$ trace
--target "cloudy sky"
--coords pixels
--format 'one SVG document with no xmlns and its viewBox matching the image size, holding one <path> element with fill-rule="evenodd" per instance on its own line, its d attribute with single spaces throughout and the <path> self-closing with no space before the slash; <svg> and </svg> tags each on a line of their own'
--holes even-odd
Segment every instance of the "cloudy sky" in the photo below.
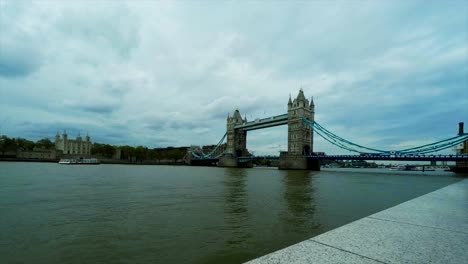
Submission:
<svg viewBox="0 0 468 264">
<path fill-rule="evenodd" d="M 216 144 L 225 132 L 227 114 L 237 108 L 251 120 L 285 113 L 289 94 L 295 97 L 302 86 L 307 97 L 313 96 L 316 106 L 316 120 L 323 126 L 343 137 L 371 147 L 387 149 L 415 146 L 455 136 L 458 122 L 463 121 L 468 125 L 468 3 L 464 1 L 311 1 L 304 2 L 254 1 L 233 2 L 205 1 L 72 1 L 0 1 L 0 134 L 36 140 L 45 137 L 53 138 L 57 130 L 66 130 L 71 137 L 88 132 L 94 142 L 154 147 Z M 256 154 L 275 154 L 287 148 L 287 126 L 248 132 L 248 148 Z M 345 153 L 317 138 L 314 150 L 332 153 Z"/>
</svg>

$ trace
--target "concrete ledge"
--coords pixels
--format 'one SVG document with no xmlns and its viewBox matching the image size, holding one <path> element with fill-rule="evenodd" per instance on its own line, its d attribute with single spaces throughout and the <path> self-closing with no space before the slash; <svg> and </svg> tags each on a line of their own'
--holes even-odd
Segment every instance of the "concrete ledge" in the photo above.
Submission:
<svg viewBox="0 0 468 264">
<path fill-rule="evenodd" d="M 416 263 L 468 263 L 468 179 L 459 182 L 356 221 L 300 243 L 251 261 L 246 263 L 252 264 L 275 263 Z"/>
</svg>

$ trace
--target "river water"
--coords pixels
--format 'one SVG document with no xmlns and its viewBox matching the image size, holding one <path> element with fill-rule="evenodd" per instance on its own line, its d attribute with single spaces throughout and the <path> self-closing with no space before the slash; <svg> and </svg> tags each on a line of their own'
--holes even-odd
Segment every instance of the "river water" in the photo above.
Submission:
<svg viewBox="0 0 468 264">
<path fill-rule="evenodd" d="M 0 162 L 0 254 L 2 263 L 180 263 L 241 263 L 287 246 L 458 181 L 451 172 L 397 172 L 384 169 L 331 169 L 318 172 L 300 171 L 282 171 L 272 168 L 237 169 L 208 167 L 108 165 L 88 166 L 70 166 L 47 163 L 32 163 Z"/>
</svg>

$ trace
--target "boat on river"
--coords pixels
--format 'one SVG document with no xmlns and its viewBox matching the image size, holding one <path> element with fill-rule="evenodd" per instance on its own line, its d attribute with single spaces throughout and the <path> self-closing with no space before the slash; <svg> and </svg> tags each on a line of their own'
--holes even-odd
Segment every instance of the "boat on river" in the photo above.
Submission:
<svg viewBox="0 0 468 264">
<path fill-rule="evenodd" d="M 98 159 L 94 158 L 89 158 L 85 159 L 82 158 L 78 159 L 59 159 L 61 160 L 57 163 L 64 165 L 99 165 L 100 163 L 100 161 Z"/>
<path fill-rule="evenodd" d="M 388 169 L 391 170 L 397 170 L 399 171 L 410 170 L 406 167 L 408 166 L 402 165 L 396 165 L 392 166 Z"/>
</svg>

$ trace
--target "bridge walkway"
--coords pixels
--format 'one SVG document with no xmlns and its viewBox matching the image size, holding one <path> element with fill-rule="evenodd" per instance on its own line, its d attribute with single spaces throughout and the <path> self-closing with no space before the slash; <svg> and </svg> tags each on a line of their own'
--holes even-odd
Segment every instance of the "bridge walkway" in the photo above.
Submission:
<svg viewBox="0 0 468 264">
<path fill-rule="evenodd" d="M 312 263 L 458 263 L 468 263 L 468 178 L 461 181 L 356 221 L 286 248 L 251 261 L 246 263 L 250 264 L 283 263 L 293 264 Z"/>
</svg>

